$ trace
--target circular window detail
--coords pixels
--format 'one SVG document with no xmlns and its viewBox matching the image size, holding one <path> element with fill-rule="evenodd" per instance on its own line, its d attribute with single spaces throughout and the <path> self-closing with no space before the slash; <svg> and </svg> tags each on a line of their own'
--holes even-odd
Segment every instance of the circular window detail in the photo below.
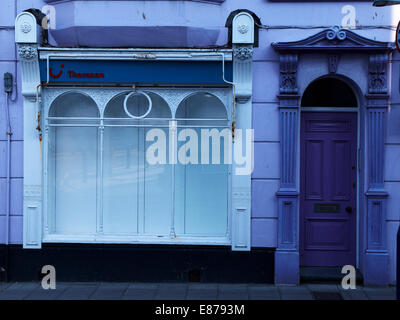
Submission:
<svg viewBox="0 0 400 320">
<path fill-rule="evenodd" d="M 124 110 L 126 114 L 130 117 L 134 119 L 140 119 L 144 118 L 151 112 L 152 108 L 152 101 L 149 95 L 144 92 L 141 92 L 133 91 L 126 96 L 124 100 Z M 137 111 L 137 115 L 131 114 L 133 113 L 129 111 L 128 103 L 129 99 L 134 100 L 132 105 L 131 110 L 132 108 Z M 143 100 L 146 101 L 147 99 L 147 108 L 146 112 L 141 115 L 139 114 L 140 110 L 143 105 Z"/>
</svg>

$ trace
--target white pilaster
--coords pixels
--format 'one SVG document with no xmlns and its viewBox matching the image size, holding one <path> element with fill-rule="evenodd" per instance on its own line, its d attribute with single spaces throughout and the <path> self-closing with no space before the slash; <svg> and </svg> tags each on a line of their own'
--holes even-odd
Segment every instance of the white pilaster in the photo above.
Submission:
<svg viewBox="0 0 400 320">
<path fill-rule="evenodd" d="M 236 103 L 234 124 L 235 128 L 234 153 L 245 154 L 247 145 L 246 133 L 252 135 L 247 129 L 252 129 L 252 59 L 254 39 L 254 20 L 252 16 L 245 12 L 240 12 L 234 17 L 232 25 L 232 41 L 234 53 L 233 62 L 233 81 L 235 85 L 235 93 Z M 251 170 L 243 170 L 243 166 L 234 161 L 232 171 L 232 250 L 239 251 L 250 251 L 251 247 L 251 174 L 253 166 L 253 151 L 250 158 Z M 251 151 L 253 149 L 253 140 L 251 137 Z M 242 148 L 238 151 L 237 149 L 240 144 Z"/>
<path fill-rule="evenodd" d="M 23 12 L 16 17 L 15 26 L 15 37 L 18 48 L 22 78 L 22 89 L 24 117 L 24 189 L 23 224 L 23 244 L 24 248 L 41 248 L 42 234 L 42 181 L 41 148 L 40 137 L 38 129 L 38 118 L 40 110 L 40 92 L 37 94 L 38 87 L 40 80 L 38 49 L 40 34 L 35 18 L 31 13 Z"/>
</svg>

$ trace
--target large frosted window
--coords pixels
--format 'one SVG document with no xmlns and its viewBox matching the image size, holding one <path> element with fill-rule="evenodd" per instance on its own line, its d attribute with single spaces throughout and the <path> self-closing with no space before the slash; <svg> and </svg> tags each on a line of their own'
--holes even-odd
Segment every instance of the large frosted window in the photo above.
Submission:
<svg viewBox="0 0 400 320">
<path fill-rule="evenodd" d="M 50 218 L 51 231 L 57 233 L 96 233 L 96 193 L 98 164 L 97 157 L 98 153 L 96 120 L 92 120 L 99 117 L 98 108 L 92 99 L 82 94 L 74 93 L 67 93 L 57 98 L 54 102 L 50 111 L 51 123 L 49 139 L 49 160 L 48 165 L 49 187 L 49 212 L 53 213 Z"/>
<path fill-rule="evenodd" d="M 223 103 L 213 95 L 205 92 L 195 93 L 184 99 L 175 110 L 158 94 L 148 91 L 136 94 L 129 91 L 115 95 L 107 104 L 102 113 L 92 98 L 82 93 L 74 92 L 65 93 L 56 98 L 50 107 L 47 122 L 48 128 L 47 149 L 47 233 L 68 236 L 80 234 L 100 242 L 104 239 L 138 239 L 142 236 L 148 239 L 164 239 L 192 237 L 226 237 L 229 229 L 228 211 L 229 207 L 229 157 L 231 137 L 228 113 Z M 147 157 L 148 150 L 157 142 L 162 142 L 161 132 L 165 138 L 165 162 L 152 163 Z M 177 154 L 177 163 L 170 163 L 171 128 L 176 124 Z M 197 146 L 195 159 L 190 146 Z M 186 159 L 190 159 L 189 163 L 181 163 Z"/>
<path fill-rule="evenodd" d="M 195 132 L 198 138 L 198 153 L 197 160 L 184 164 L 179 161 L 176 170 L 176 205 L 177 225 L 176 230 L 177 234 L 199 235 L 220 236 L 226 234 L 228 225 L 228 171 L 229 167 L 224 158 L 225 143 L 229 141 L 224 140 L 223 131 L 226 127 L 227 119 L 227 113 L 223 104 L 215 97 L 206 93 L 201 93 L 190 96 L 181 103 L 176 113 L 176 117 L 178 121 L 178 139 L 184 141 L 178 141 L 178 150 L 185 149 L 185 153 L 190 159 L 190 147 L 187 143 L 188 139 L 182 140 Z M 200 145 L 206 141 L 209 147 L 202 151 Z M 213 164 L 213 153 L 219 153 L 219 159 L 215 159 Z M 207 161 L 204 161 L 204 152 L 208 152 Z M 201 140 L 202 132 L 208 137 Z M 214 141 L 211 133 L 214 133 Z M 216 145 L 220 145 L 216 151 Z M 225 135 L 225 139 L 230 137 Z M 231 134 L 225 130 L 228 135 Z"/>
<path fill-rule="evenodd" d="M 121 94 L 110 101 L 105 111 L 103 191 L 103 205 L 104 233 L 122 232 L 153 235 L 168 235 L 171 223 L 171 170 L 170 165 L 164 164 L 149 165 L 146 159 L 146 150 L 149 144 L 145 138 L 148 130 L 158 128 L 168 134 L 168 121 L 171 117 L 171 112 L 165 101 L 155 94 L 148 93 L 152 101 L 151 112 L 143 119 L 131 119 L 124 110 L 123 104 L 127 94 Z M 137 116 L 145 114 L 149 105 L 144 97 L 138 96 L 130 99 L 127 109 L 130 114 Z"/>
</svg>

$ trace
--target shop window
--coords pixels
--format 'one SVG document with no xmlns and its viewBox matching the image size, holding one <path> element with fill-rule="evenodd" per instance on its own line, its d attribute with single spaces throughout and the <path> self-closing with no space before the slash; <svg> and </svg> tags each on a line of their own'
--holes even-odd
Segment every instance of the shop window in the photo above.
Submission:
<svg viewBox="0 0 400 320">
<path fill-rule="evenodd" d="M 49 156 L 48 161 L 48 211 L 52 213 L 49 217 L 49 228 L 51 232 L 64 234 L 79 233 L 92 233 L 96 231 L 96 195 L 98 163 L 97 127 L 99 123 L 99 113 L 96 103 L 88 96 L 78 93 L 67 93 L 62 95 L 55 100 L 49 113 L 51 126 L 49 130 L 48 152 Z"/>
<path fill-rule="evenodd" d="M 171 223 L 171 185 L 172 173 L 170 164 L 148 164 L 146 160 L 146 151 L 150 142 L 146 142 L 146 136 L 149 130 L 156 128 L 162 130 L 168 136 L 168 126 L 171 115 L 169 107 L 165 101 L 154 93 L 147 93 L 152 101 L 151 112 L 143 119 L 136 119 L 129 116 L 140 117 L 148 111 L 148 103 L 145 96 L 141 95 L 133 96 L 127 100 L 127 114 L 123 106 L 127 93 L 116 96 L 107 106 L 104 115 L 103 180 L 103 220 L 105 233 L 130 233 L 154 235 L 169 235 Z"/>
<path fill-rule="evenodd" d="M 176 115 L 178 122 L 178 148 L 180 155 L 184 154 L 193 160 L 185 165 L 179 160 L 176 169 L 176 207 L 177 223 L 176 230 L 177 234 L 221 236 L 227 233 L 228 223 L 228 178 L 229 166 L 226 162 L 224 151 L 229 152 L 229 148 L 226 148 L 230 137 L 226 125 L 228 121 L 225 107 L 216 97 L 206 93 L 199 93 L 191 96 L 183 101 L 178 108 Z M 198 139 L 199 152 L 196 158 L 187 154 L 189 148 L 185 138 L 190 136 L 195 132 Z M 206 141 L 200 137 L 207 133 L 208 154 L 207 161 L 202 157 L 201 146 Z M 212 138 L 211 129 L 218 138 Z M 219 155 L 219 159 L 214 159 Z"/>
<path fill-rule="evenodd" d="M 74 92 L 65 93 L 56 98 L 49 108 L 48 118 L 47 157 L 47 227 L 45 239 L 76 241 L 137 242 L 156 243 L 174 238 L 190 244 L 194 238 L 215 237 L 227 239 L 229 234 L 229 180 L 231 143 L 230 122 L 226 106 L 213 94 L 202 92 L 190 94 L 179 105 L 176 111 L 159 94 L 149 91 L 134 93 L 130 91 L 117 94 L 109 101 L 102 113 L 92 98 L 82 93 Z M 148 161 L 147 152 L 158 139 L 148 139 L 155 131 L 165 137 L 165 162 L 152 163 Z M 171 127 L 177 124 L 177 163 L 170 162 Z M 188 142 L 190 138 L 194 139 L 198 149 L 192 151 Z M 204 157 L 202 145 L 209 146 Z"/>
</svg>

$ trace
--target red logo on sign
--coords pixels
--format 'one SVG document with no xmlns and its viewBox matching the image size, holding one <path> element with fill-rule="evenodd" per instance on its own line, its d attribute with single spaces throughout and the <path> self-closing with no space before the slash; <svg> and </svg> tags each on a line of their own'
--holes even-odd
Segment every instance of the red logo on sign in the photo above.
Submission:
<svg viewBox="0 0 400 320">
<path fill-rule="evenodd" d="M 76 72 L 72 70 L 67 70 L 69 78 L 104 78 L 104 73 L 82 72 Z M 61 70 L 56 74 L 53 74 L 52 69 L 53 68 L 49 68 L 49 74 L 52 78 L 57 79 L 63 74 L 63 70 Z M 65 68 L 64 67 L 64 64 L 62 64 L 60 65 L 61 69 Z"/>
<path fill-rule="evenodd" d="M 51 77 L 57 79 L 62 75 L 63 71 L 61 69 L 58 74 L 54 75 L 52 72 L 52 68 L 49 68 L 49 73 Z M 62 68 L 64 68 L 64 65 L 62 64 L 59 66 Z"/>
</svg>

